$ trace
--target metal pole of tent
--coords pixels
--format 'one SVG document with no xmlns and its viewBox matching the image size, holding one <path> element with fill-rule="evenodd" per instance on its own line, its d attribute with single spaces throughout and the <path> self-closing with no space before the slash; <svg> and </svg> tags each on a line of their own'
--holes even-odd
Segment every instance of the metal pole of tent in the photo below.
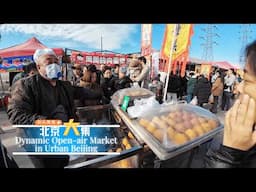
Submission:
<svg viewBox="0 0 256 192">
<path fill-rule="evenodd" d="M 179 24 L 174 24 L 174 27 L 172 37 L 171 48 L 169 57 L 168 68 L 167 78 L 165 83 L 164 96 L 163 100 L 166 101 L 167 91 L 169 79 L 170 71 L 171 71 L 172 57 L 174 46 L 175 41 L 176 37 L 177 25 Z"/>
</svg>

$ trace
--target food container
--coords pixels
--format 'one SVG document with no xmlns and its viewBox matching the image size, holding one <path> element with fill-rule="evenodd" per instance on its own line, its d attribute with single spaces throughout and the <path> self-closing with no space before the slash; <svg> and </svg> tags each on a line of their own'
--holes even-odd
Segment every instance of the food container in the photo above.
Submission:
<svg viewBox="0 0 256 192">
<path fill-rule="evenodd" d="M 111 103 L 115 105 L 121 105 L 125 96 L 129 96 L 131 103 L 134 99 L 139 98 L 146 98 L 152 96 L 154 96 L 154 93 L 151 91 L 147 89 L 138 87 L 139 88 L 135 87 L 137 88 L 131 87 L 133 88 L 127 88 L 116 91 L 111 98 Z"/>
<path fill-rule="evenodd" d="M 212 113 L 207 110 L 200 107 L 188 104 L 177 104 L 175 105 L 169 105 L 163 106 L 159 109 L 137 119 L 130 120 L 128 121 L 125 117 L 127 124 L 133 133 L 146 143 L 149 147 L 155 154 L 160 160 L 166 160 L 178 155 L 195 147 L 211 139 L 212 138 L 223 129 L 223 126 L 218 119 L 216 115 Z M 122 113 L 120 109 L 118 113 Z M 125 116 L 124 112 L 121 116 Z"/>
</svg>

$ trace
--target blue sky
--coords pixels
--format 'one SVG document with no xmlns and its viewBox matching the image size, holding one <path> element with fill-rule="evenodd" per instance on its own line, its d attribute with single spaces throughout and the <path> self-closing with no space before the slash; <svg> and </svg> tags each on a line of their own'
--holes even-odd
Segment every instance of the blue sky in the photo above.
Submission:
<svg viewBox="0 0 256 192">
<path fill-rule="evenodd" d="M 141 24 L 16 24 L 2 24 L 0 27 L 1 36 L 2 36 L 0 43 L 0 49 L 5 48 L 25 42 L 28 39 L 34 36 L 40 40 L 44 44 L 49 47 L 58 47 L 75 49 L 83 51 L 91 51 L 100 50 L 101 40 L 101 35 L 102 37 L 103 50 L 105 49 L 123 53 L 140 52 L 141 32 Z M 214 40 L 219 44 L 213 46 L 213 56 L 215 61 L 227 61 L 233 64 L 239 64 L 239 58 L 243 41 L 240 38 L 241 24 L 216 24 L 218 29 L 214 31 L 221 37 L 215 37 Z M 192 37 L 192 43 L 190 49 L 190 57 L 202 59 L 203 49 L 201 45 L 203 42 L 202 36 L 206 33 L 202 29 L 207 26 L 204 24 L 194 24 L 194 34 Z M 152 45 L 154 49 L 159 50 L 161 49 L 165 27 L 165 24 L 153 24 Z M 256 24 L 250 26 L 252 31 L 250 34 L 248 41 L 250 42 L 256 38 Z"/>
</svg>

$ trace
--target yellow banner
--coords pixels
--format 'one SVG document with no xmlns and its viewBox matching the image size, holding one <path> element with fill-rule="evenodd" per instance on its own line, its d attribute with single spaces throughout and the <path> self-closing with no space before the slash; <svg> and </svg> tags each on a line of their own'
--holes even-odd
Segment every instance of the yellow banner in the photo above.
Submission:
<svg viewBox="0 0 256 192">
<path fill-rule="evenodd" d="M 176 48 L 172 57 L 174 59 L 176 59 L 178 57 L 187 50 L 190 43 L 191 30 L 192 24 L 180 24 L 179 26 L 177 38 L 176 43 Z"/>
<path fill-rule="evenodd" d="M 168 58 L 170 54 L 171 46 L 173 37 L 171 36 L 173 36 L 173 32 L 175 24 L 167 24 L 166 27 L 164 38 L 162 49 L 162 57 L 166 57 Z"/>
</svg>

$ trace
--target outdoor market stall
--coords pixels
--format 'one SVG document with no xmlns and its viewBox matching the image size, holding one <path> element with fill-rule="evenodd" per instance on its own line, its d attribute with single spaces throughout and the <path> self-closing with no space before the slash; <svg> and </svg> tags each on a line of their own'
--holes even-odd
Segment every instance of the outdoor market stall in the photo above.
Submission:
<svg viewBox="0 0 256 192">
<path fill-rule="evenodd" d="M 185 103 L 175 104 L 153 104 L 150 106 L 146 106 L 145 103 L 154 103 L 153 99 L 154 93 L 146 89 L 140 88 L 127 88 L 119 91 L 114 94 L 112 98 L 111 105 L 105 106 L 105 110 L 109 110 L 109 119 L 111 119 L 111 123 L 120 124 L 120 129 L 116 129 L 116 133 L 121 145 L 112 147 L 114 151 L 121 147 L 121 154 L 112 156 L 111 155 L 95 158 L 89 161 L 81 158 L 71 163 L 68 168 L 103 167 L 141 168 L 146 167 L 190 167 L 196 148 L 203 145 L 209 141 L 215 136 L 222 131 L 223 127 L 216 116 L 210 112 L 202 108 Z M 85 108 L 80 108 L 78 111 L 80 118 Z M 140 108 L 137 104 L 143 105 L 143 101 L 145 105 Z M 179 158 L 183 158 L 183 165 Z M 142 113 L 138 113 L 139 109 L 143 111 Z M 86 112 L 82 116 L 87 117 Z M 125 101 L 128 96 L 130 100 Z M 128 148 L 126 143 L 130 144 Z M 88 111 L 92 112 L 92 108 Z M 130 163 L 123 163 L 127 161 Z"/>
<path fill-rule="evenodd" d="M 34 37 L 21 44 L 10 47 L 4 49 L 0 49 L 0 56 L 2 59 L 2 64 L 0 64 L 0 72 L 7 72 L 18 71 L 22 70 L 23 65 L 24 63 L 33 61 L 33 55 L 36 49 L 40 49 L 47 48 L 46 46 L 42 44 L 39 40 Z M 53 48 L 54 51 L 59 58 L 61 58 L 64 54 L 64 52 L 62 48 Z"/>
</svg>

